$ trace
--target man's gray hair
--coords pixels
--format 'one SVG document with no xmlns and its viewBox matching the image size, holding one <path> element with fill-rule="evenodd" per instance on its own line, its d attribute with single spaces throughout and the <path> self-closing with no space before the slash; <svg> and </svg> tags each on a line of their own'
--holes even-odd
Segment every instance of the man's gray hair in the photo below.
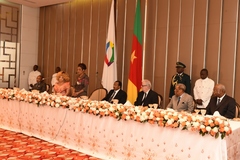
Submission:
<svg viewBox="0 0 240 160">
<path fill-rule="evenodd" d="M 144 82 L 145 82 L 147 86 L 149 86 L 150 89 L 151 87 L 151 82 L 149 80 L 145 79 L 141 81 Z"/>
</svg>

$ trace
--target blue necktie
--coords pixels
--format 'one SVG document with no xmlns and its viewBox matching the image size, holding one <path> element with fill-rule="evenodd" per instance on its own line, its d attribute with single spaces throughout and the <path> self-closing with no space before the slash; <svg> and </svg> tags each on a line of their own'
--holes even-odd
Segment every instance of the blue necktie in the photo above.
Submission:
<svg viewBox="0 0 240 160">
<path fill-rule="evenodd" d="M 181 97 L 178 97 L 177 106 L 179 104 Z"/>
</svg>

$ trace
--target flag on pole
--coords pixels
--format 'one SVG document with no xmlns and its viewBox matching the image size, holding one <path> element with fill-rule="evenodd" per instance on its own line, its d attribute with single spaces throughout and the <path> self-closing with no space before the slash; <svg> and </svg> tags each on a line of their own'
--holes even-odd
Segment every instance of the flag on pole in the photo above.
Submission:
<svg viewBox="0 0 240 160">
<path fill-rule="evenodd" d="M 141 88 L 142 74 L 142 34 L 141 19 L 140 0 L 137 0 L 136 11 L 135 13 L 134 30 L 132 42 L 132 49 L 130 63 L 130 70 L 129 74 L 127 90 L 128 100 L 133 104 L 137 97 L 137 95 Z"/>
<path fill-rule="evenodd" d="M 103 87 L 107 89 L 108 91 L 112 89 L 113 87 L 114 82 L 117 80 L 117 59 L 116 54 L 115 35 L 115 30 L 114 11 L 114 0 L 112 0 L 109 22 L 107 39 L 106 40 L 106 50 L 105 54 L 103 72 L 102 79 L 102 83 Z"/>
</svg>

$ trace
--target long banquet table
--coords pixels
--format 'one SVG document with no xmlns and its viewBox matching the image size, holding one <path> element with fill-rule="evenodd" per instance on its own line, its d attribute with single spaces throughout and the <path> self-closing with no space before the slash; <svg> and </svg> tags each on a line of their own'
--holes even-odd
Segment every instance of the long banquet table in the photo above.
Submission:
<svg viewBox="0 0 240 160">
<path fill-rule="evenodd" d="M 215 139 L 209 135 L 202 136 L 195 132 L 170 128 L 160 127 L 156 124 L 142 123 L 131 121 L 118 120 L 111 117 L 101 117 L 80 112 L 76 112 L 63 108 L 54 108 L 46 105 L 44 106 L 38 106 L 34 104 L 12 100 L 0 99 L 0 128 L 23 133 L 30 136 L 34 136 L 44 140 L 70 148 L 88 154 L 98 157 L 105 160 L 111 160 L 115 159 L 122 160 L 130 160 L 134 159 L 139 160 L 141 159 L 146 160 L 185 160 L 189 159 L 193 160 L 235 160 L 240 159 L 240 122 L 230 121 L 233 132 L 231 135 L 223 139 L 219 138 Z"/>
</svg>

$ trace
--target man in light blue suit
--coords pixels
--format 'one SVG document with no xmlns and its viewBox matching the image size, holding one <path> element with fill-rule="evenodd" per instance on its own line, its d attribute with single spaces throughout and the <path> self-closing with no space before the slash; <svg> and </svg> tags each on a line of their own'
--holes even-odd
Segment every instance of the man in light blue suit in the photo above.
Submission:
<svg viewBox="0 0 240 160">
<path fill-rule="evenodd" d="M 178 83 L 180 84 L 176 84 L 174 92 L 174 94 L 176 95 L 172 96 L 171 100 L 168 105 L 167 108 L 171 108 L 178 111 L 178 112 L 185 111 L 190 112 L 190 113 L 194 110 L 194 106 L 193 97 L 190 95 L 186 93 L 185 94 L 186 86 L 184 84 Z"/>
</svg>

